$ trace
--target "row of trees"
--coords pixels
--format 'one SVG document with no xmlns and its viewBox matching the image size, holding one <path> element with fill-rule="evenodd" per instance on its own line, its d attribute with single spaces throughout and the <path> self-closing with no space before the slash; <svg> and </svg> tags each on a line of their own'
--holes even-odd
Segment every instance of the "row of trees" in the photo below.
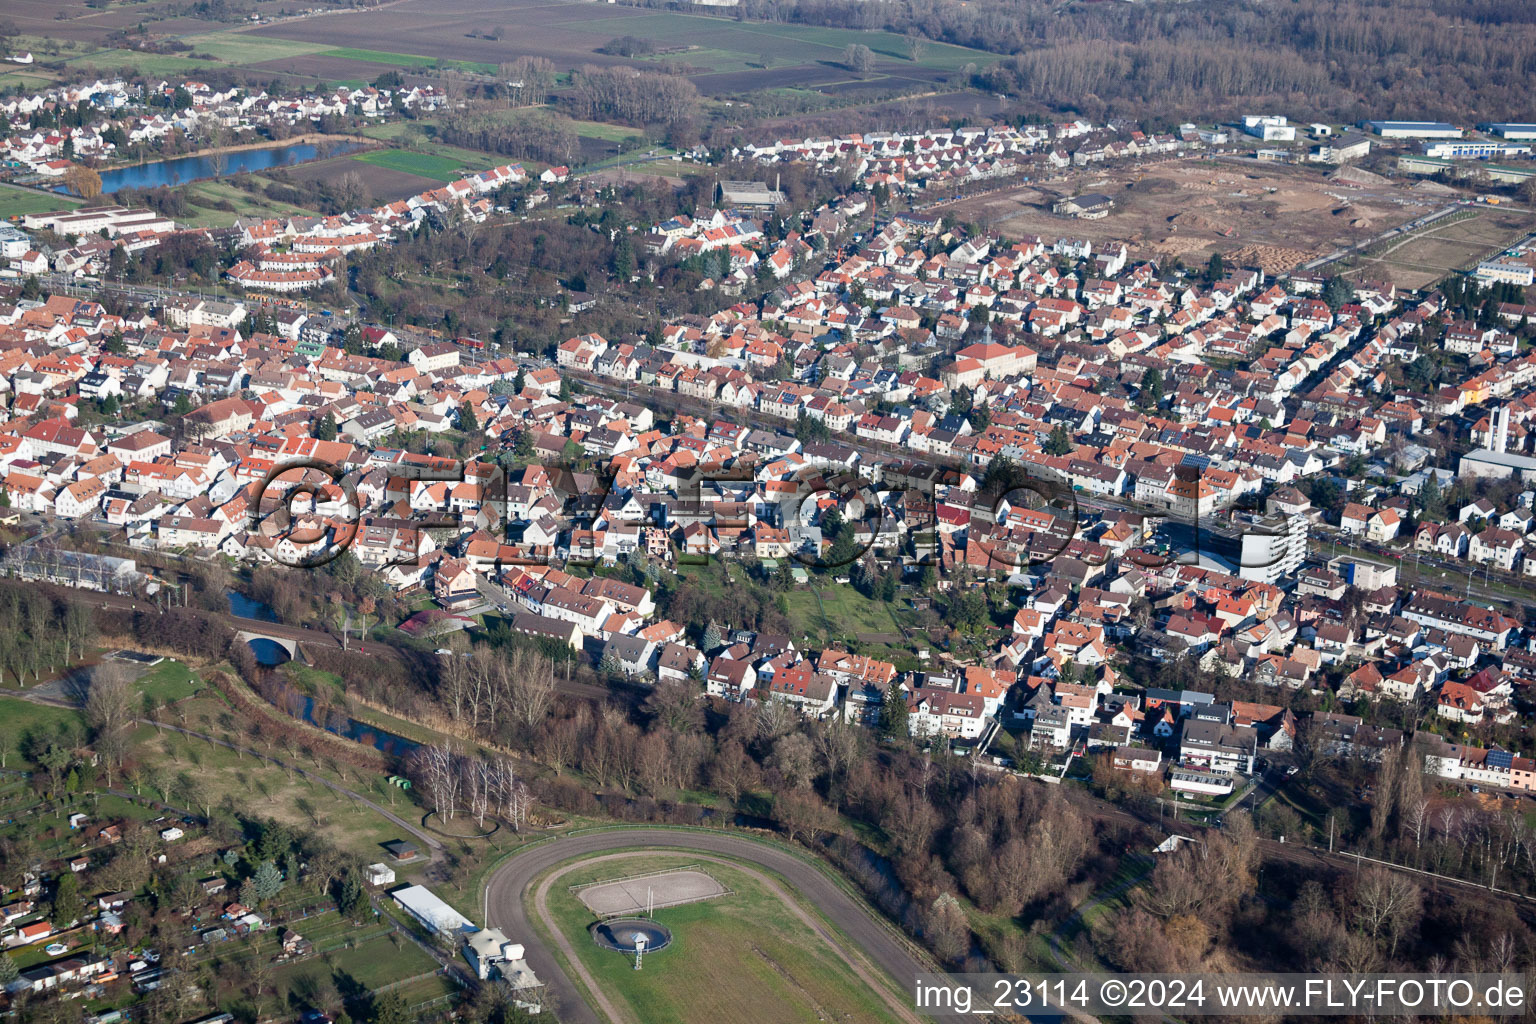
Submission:
<svg viewBox="0 0 1536 1024">
<path fill-rule="evenodd" d="M 81 656 L 96 636 L 96 624 L 88 608 L 76 602 L 55 600 L 46 594 L 21 585 L 6 585 L 0 592 L 0 678 L 11 675 L 19 686 L 26 686 L 29 678 L 35 683 L 45 671 L 50 671 Z M 50 552 L 46 548 L 27 553 L 29 557 L 47 561 Z"/>
</svg>

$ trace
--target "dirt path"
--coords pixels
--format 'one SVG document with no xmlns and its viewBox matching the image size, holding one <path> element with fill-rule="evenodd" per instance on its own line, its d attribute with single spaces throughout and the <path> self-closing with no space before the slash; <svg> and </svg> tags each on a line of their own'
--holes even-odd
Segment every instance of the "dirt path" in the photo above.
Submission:
<svg viewBox="0 0 1536 1024">
<path fill-rule="evenodd" d="M 910 1024 L 922 1024 L 920 1018 L 881 983 L 875 972 L 862 958 L 852 955 L 820 920 L 804 909 L 795 897 L 762 871 L 723 857 L 699 856 L 700 860 L 729 867 L 748 875 L 783 904 L 792 915 L 821 939 L 868 987 L 879 995 L 897 1018 Z M 554 937 L 557 944 L 604 1014 L 612 1024 L 628 1024 L 634 1019 L 620 1011 L 600 988 L 577 956 L 568 938 L 559 929 L 549 914 L 547 900 L 550 889 L 561 877 L 578 868 L 607 861 L 656 856 L 656 851 L 626 851 L 574 862 L 546 876 L 534 892 L 534 907 L 543 925 Z"/>
</svg>

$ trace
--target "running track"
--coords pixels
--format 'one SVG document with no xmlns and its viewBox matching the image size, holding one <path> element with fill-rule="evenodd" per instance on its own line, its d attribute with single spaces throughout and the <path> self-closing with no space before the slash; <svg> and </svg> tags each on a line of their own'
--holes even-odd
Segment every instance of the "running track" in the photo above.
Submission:
<svg viewBox="0 0 1536 1024">
<path fill-rule="evenodd" d="M 527 960 L 557 1002 L 559 1018 L 565 1024 L 603 1024 L 532 927 L 524 898 L 536 878 L 562 863 L 593 854 L 638 847 L 659 848 L 726 855 L 780 875 L 808 906 L 813 907 L 854 942 L 868 959 L 904 988 L 913 984 L 917 974 L 934 970 L 922 961 L 888 925 L 880 921 L 819 870 L 786 851 L 768 844 L 721 833 L 643 829 L 612 830 L 555 839 L 513 856 L 492 875 L 485 889 L 490 926 L 502 929 L 512 941 L 525 943 Z"/>
</svg>

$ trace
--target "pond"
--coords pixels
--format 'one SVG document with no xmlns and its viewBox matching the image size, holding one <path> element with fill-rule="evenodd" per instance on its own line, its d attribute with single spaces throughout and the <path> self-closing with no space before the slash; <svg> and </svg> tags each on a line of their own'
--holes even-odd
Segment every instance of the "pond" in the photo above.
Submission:
<svg viewBox="0 0 1536 1024">
<path fill-rule="evenodd" d="M 215 155 L 190 156 L 101 171 L 102 194 L 110 194 L 124 188 L 148 188 L 177 185 L 199 180 L 292 165 L 316 159 L 343 155 L 364 148 L 363 144 L 348 142 L 277 144 L 270 147 L 242 150 Z M 60 185 L 54 191 L 67 192 L 67 187 Z"/>
</svg>

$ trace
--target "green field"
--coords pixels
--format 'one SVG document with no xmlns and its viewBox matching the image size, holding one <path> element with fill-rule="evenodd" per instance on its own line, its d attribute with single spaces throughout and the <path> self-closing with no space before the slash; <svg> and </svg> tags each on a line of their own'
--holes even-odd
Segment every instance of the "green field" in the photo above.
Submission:
<svg viewBox="0 0 1536 1024">
<path fill-rule="evenodd" d="M 843 50 L 853 43 L 865 44 L 880 57 L 919 67 L 953 71 L 969 63 L 982 65 L 999 61 L 998 55 L 947 44 L 929 43 L 917 64 L 911 62 L 905 37 L 892 33 L 795 25 L 727 21 L 716 17 L 675 13 L 660 13 L 631 17 L 599 10 L 561 23 L 562 27 L 605 39 L 620 35 L 630 35 L 667 45 L 688 44 L 698 49 L 655 55 L 652 60 L 675 61 L 720 72 L 749 70 L 754 68 L 841 62 Z"/>
<path fill-rule="evenodd" d="M 410 1005 L 456 991 L 451 983 L 435 972 L 438 964 L 421 949 L 400 935 L 368 939 L 330 953 L 323 958 L 310 958 L 277 974 L 279 1006 L 308 1003 L 311 994 L 331 983 L 344 992 L 362 989 L 372 991 L 423 975 L 430 975 L 402 989 L 402 995 Z M 305 927 L 301 921 L 295 927 L 320 948 L 343 940 L 343 935 L 332 935 L 321 929 Z M 344 929 L 353 926 L 332 914 L 320 920 L 332 919 Z"/>
<path fill-rule="evenodd" d="M 8 186 L 0 187 L 0 219 L 7 219 L 31 213 L 40 213 L 78 206 L 82 200 L 58 194 L 49 194 Z"/>
<path fill-rule="evenodd" d="M 145 75 L 173 75 L 206 69 L 213 65 L 207 61 L 170 54 L 147 53 L 126 49 L 120 49 L 68 58 L 65 64 L 77 62 L 105 68 L 128 68 Z"/>
<path fill-rule="evenodd" d="M 674 932 L 670 947 L 645 956 L 643 971 L 635 972 L 626 956 L 598 948 L 586 933 L 593 916 L 566 887 L 573 884 L 698 863 L 685 855 L 658 854 L 585 866 L 565 874 L 550 888 L 549 912 L 603 991 L 637 1020 L 700 1024 L 739 1020 L 759 1020 L 785 1024 L 833 1021 L 884 1022 L 895 1020 L 884 1002 L 846 963 L 780 901 L 747 872 L 709 861 L 700 866 L 732 891 L 727 895 L 699 903 L 656 911 L 656 920 Z M 842 940 L 840 950 L 852 947 Z"/>
<path fill-rule="evenodd" d="M 217 60 L 233 64 L 246 65 L 315 53 L 328 49 L 328 44 L 283 39 L 236 31 L 224 31 L 185 37 L 181 40 L 190 45 L 193 52 L 209 54 Z"/>
<path fill-rule="evenodd" d="M 135 681 L 134 689 L 141 693 L 151 696 L 162 705 L 173 703 L 191 696 L 203 684 L 184 663 L 167 659 Z"/>
<path fill-rule="evenodd" d="M 191 227 L 208 227 L 227 226 L 239 217 L 315 216 L 317 211 L 283 203 L 278 203 L 253 194 L 224 181 L 210 179 L 187 184 L 182 190 L 195 212 L 184 220 Z M 233 206 L 232 210 L 216 209 L 207 204 L 227 202 Z"/>
<path fill-rule="evenodd" d="M 47 74 L 17 69 L 5 69 L 0 71 L 0 86 L 13 88 L 18 86 L 29 89 L 44 89 L 54 84 L 55 80 Z"/>
<path fill-rule="evenodd" d="M 23 753 L 30 747 L 29 740 L 52 738 L 64 733 L 73 737 L 72 743 L 78 743 L 82 739 L 83 725 L 80 714 L 72 710 L 33 703 L 16 697 L 0 696 L 0 743 L 6 748 L 5 767 L 12 769 L 32 767 Z"/>
<path fill-rule="evenodd" d="M 410 68 L 450 67 L 493 75 L 498 70 L 495 64 L 439 58 L 418 55 L 345 47 L 319 50 L 319 55 L 333 58 L 363 61 Z"/>
<path fill-rule="evenodd" d="M 614 142 L 619 142 L 632 138 L 642 137 L 643 133 L 635 128 L 599 122 L 579 120 L 569 120 L 569 126 L 580 136 Z"/>
<path fill-rule="evenodd" d="M 357 155 L 351 159 L 361 162 L 443 182 L 449 182 L 461 177 L 460 169 L 463 165 L 461 160 L 398 149 L 384 149 Z"/>
</svg>

